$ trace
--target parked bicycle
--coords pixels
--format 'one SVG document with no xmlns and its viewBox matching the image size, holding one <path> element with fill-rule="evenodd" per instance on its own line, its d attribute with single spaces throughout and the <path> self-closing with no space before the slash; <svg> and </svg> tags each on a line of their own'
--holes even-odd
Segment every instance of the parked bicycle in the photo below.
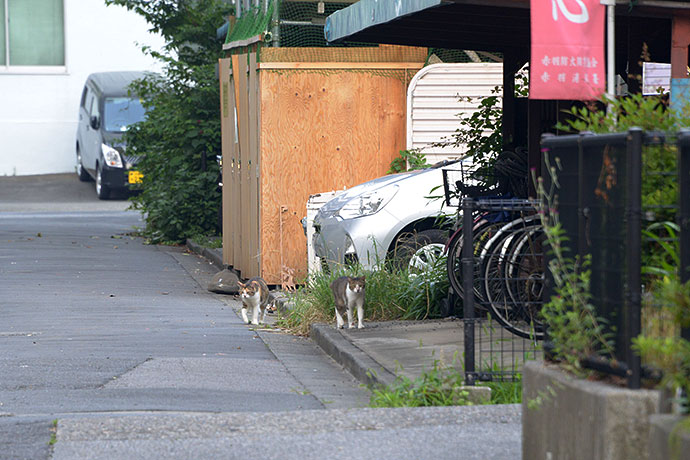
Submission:
<svg viewBox="0 0 690 460">
<path fill-rule="evenodd" d="M 543 251 L 544 235 L 533 203 L 523 198 L 514 198 L 516 189 L 504 178 L 485 180 L 479 177 L 476 171 L 460 171 L 448 170 L 443 172 L 447 204 L 460 205 L 460 197 L 475 198 L 473 224 L 471 229 L 472 253 L 474 260 L 472 282 L 475 305 L 479 311 L 486 311 L 507 330 L 521 337 L 537 340 L 543 339 L 544 329 L 540 317 L 540 313 L 544 291 L 544 260 Z M 462 267 L 463 249 L 466 238 L 464 229 L 458 227 L 447 243 L 447 269 L 452 291 L 463 300 L 465 296 Z M 526 193 L 526 188 L 518 188 L 518 193 Z M 512 174 L 513 184 L 521 185 Z"/>
</svg>

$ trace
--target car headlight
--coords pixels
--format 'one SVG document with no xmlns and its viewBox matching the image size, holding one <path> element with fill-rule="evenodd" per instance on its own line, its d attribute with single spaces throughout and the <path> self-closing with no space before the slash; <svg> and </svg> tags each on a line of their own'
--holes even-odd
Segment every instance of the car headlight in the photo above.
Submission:
<svg viewBox="0 0 690 460">
<path fill-rule="evenodd" d="M 120 155 L 118 151 L 111 147 L 105 144 L 102 144 L 102 151 L 105 161 L 108 166 L 122 168 L 123 166 L 122 160 Z"/>
<path fill-rule="evenodd" d="M 339 210 L 338 215 L 344 219 L 349 219 L 371 215 L 379 211 L 394 197 L 398 190 L 398 185 L 388 187 L 364 193 L 350 200 Z"/>
</svg>

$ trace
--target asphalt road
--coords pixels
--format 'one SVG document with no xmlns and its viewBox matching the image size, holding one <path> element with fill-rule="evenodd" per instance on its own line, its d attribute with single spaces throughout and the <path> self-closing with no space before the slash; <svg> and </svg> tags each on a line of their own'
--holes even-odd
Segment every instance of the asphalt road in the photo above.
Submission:
<svg viewBox="0 0 690 460">
<path fill-rule="evenodd" d="M 356 409 L 366 402 L 366 391 L 308 340 L 248 327 L 237 317 L 237 300 L 207 292 L 204 285 L 213 272 L 208 263 L 182 248 L 150 246 L 129 233 L 142 224 L 140 214 L 126 210 L 126 201 L 99 201 L 72 175 L 56 177 L 0 178 L 0 459 L 147 458 L 448 458 L 520 458 L 519 407 L 411 409 L 406 410 Z"/>
</svg>

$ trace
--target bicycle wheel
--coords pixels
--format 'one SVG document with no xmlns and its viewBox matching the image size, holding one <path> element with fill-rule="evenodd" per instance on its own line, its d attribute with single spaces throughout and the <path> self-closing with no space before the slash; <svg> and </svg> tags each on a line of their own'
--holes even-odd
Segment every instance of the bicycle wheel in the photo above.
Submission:
<svg viewBox="0 0 690 460">
<path fill-rule="evenodd" d="M 459 233 L 455 239 L 451 241 L 448 251 L 447 268 L 450 283 L 453 290 L 462 298 L 464 293 L 462 269 L 462 252 L 464 240 L 462 233 Z M 475 221 L 473 229 L 473 243 L 474 247 L 473 252 L 476 257 L 481 250 L 483 243 L 489 239 L 493 234 L 504 223 L 493 223 L 483 218 Z M 475 262 L 474 267 L 474 295 L 481 297 L 481 285 L 479 267 Z"/>
<path fill-rule="evenodd" d="M 544 327 L 541 316 L 541 309 L 543 304 L 544 284 L 543 247 L 545 236 L 543 230 L 539 225 L 535 228 L 524 233 L 511 249 L 505 265 L 506 288 L 509 296 L 519 314 L 526 323 L 530 325 L 532 332 L 532 337 L 538 340 L 544 339 Z"/>
<path fill-rule="evenodd" d="M 513 256 L 517 248 L 523 249 L 525 236 L 539 229 L 540 225 L 533 223 L 539 218 L 533 215 L 517 219 L 503 226 L 486 246 L 480 256 L 480 260 L 483 279 L 484 294 L 487 301 L 487 306 L 492 317 L 513 334 L 526 338 L 536 338 L 544 335 L 542 330 L 535 330 L 533 318 L 526 314 L 521 306 L 516 303 L 509 290 L 510 280 L 514 274 L 506 268 L 517 261 Z"/>
<path fill-rule="evenodd" d="M 502 268 L 505 255 L 504 247 L 508 246 L 515 236 L 514 232 L 510 233 L 504 233 L 495 240 L 491 242 L 493 249 L 488 250 L 479 261 L 482 291 L 482 297 L 484 301 L 484 307 L 490 311 L 493 308 L 491 304 L 501 305 L 505 304 L 506 300 L 505 281 Z"/>
</svg>

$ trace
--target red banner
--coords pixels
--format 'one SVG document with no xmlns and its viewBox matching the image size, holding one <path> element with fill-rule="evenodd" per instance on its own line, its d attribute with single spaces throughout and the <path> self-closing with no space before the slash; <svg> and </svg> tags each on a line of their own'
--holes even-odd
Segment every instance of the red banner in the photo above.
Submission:
<svg viewBox="0 0 690 460">
<path fill-rule="evenodd" d="M 600 4 L 600 0 L 531 0 L 531 33 L 530 92 L 529 97 L 533 99 L 570 100 L 590 100 L 599 98 L 606 88 L 604 53 L 604 34 L 605 6 Z"/>
</svg>

